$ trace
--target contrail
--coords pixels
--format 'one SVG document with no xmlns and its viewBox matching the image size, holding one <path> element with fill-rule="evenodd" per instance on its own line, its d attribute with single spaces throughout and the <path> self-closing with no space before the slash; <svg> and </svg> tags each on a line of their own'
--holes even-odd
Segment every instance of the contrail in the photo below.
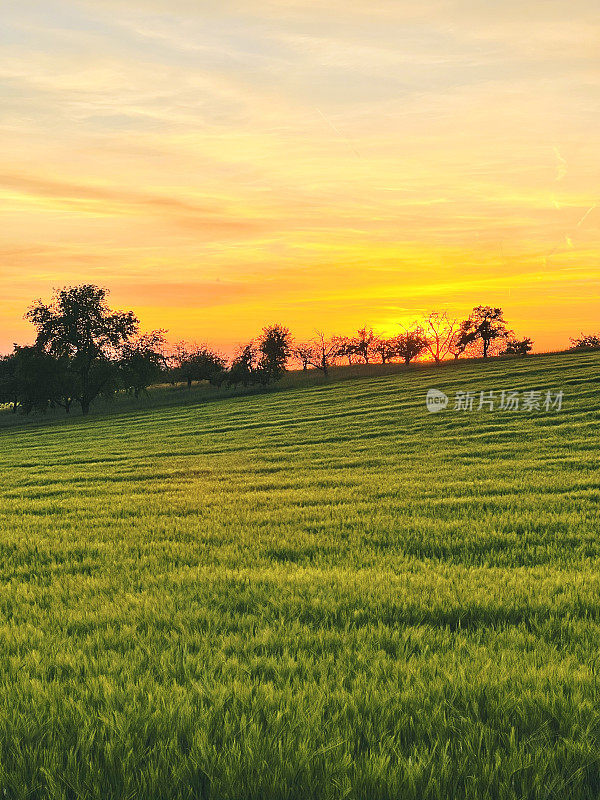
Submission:
<svg viewBox="0 0 600 800">
<path fill-rule="evenodd" d="M 323 119 L 332 129 L 337 135 L 341 139 L 349 146 L 356 156 L 357 158 L 361 158 L 361 157 L 355 148 L 350 140 L 341 132 L 321 110 L 320 108 L 316 107 L 316 109 L 319 114 Z"/>
<path fill-rule="evenodd" d="M 572 237 L 569 234 L 573 232 L 580 227 L 590 214 L 598 207 L 599 203 L 597 202 L 590 207 L 576 224 L 573 229 L 565 233 L 565 239 L 566 245 L 570 248 L 574 248 Z M 545 267 L 548 268 L 548 259 L 560 250 L 560 245 L 557 244 L 544 258 Z"/>
<path fill-rule="evenodd" d="M 559 181 L 563 179 L 567 173 L 568 163 L 562 156 L 557 146 L 553 146 L 553 150 L 558 163 L 557 163 L 556 167 L 557 171 L 555 180 Z"/>
<path fill-rule="evenodd" d="M 576 227 L 579 227 L 589 215 L 590 213 L 598 207 L 598 204 L 596 203 L 589 208 L 576 225 Z"/>
</svg>

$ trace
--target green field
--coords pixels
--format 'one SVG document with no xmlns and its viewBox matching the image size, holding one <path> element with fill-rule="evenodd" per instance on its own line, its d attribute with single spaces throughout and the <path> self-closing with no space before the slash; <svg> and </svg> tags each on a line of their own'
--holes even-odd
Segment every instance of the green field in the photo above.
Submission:
<svg viewBox="0 0 600 800">
<path fill-rule="evenodd" d="M 416 369 L 255 395 L 126 411 L 0 430 L 0 463 L 2 468 L 0 627 L 0 797 L 17 798 L 297 800 L 416 800 L 466 798 L 598 798 L 600 792 L 600 478 L 598 443 L 600 354 L 572 354 Z M 423 398 L 431 385 L 445 390 L 564 389 L 562 412 L 426 412 Z"/>
</svg>

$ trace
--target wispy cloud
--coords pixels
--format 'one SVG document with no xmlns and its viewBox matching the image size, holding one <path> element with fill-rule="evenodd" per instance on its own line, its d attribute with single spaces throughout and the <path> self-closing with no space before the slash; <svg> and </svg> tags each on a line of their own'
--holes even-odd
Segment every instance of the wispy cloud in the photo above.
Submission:
<svg viewBox="0 0 600 800">
<path fill-rule="evenodd" d="M 139 304 L 150 323 L 160 323 L 160 308 L 176 335 L 192 335 L 200 322 L 226 339 L 262 323 L 270 311 L 282 314 L 302 332 L 314 328 L 313 315 L 328 313 L 332 325 L 349 325 L 355 309 L 385 324 L 411 300 L 415 308 L 442 295 L 458 305 L 479 301 L 509 302 L 524 322 L 535 317 L 533 285 L 544 313 L 560 308 L 560 295 L 576 275 L 580 289 L 567 295 L 579 318 L 591 317 L 589 285 L 600 260 L 600 241 L 596 216 L 600 138 L 596 112 L 600 75 L 600 15 L 592 0 L 487 3 L 476 0 L 318 2 L 314 0 L 221 0 L 29 0 L 6 8 L 0 62 L 4 154 L 0 155 L 0 256 L 11 286 L 0 307 L 4 346 L 12 340 L 14 309 L 63 281 L 89 278 L 113 285 L 120 303 Z"/>
</svg>

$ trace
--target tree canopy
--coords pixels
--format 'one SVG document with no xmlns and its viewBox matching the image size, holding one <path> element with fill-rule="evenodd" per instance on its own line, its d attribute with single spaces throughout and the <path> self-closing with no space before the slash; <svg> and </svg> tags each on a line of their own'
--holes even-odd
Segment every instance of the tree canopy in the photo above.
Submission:
<svg viewBox="0 0 600 800">
<path fill-rule="evenodd" d="M 112 311 L 106 301 L 108 290 L 91 284 L 63 288 L 56 292 L 50 303 L 46 304 L 39 300 L 28 310 L 26 317 L 37 329 L 36 349 L 55 357 L 65 359 L 73 396 L 79 403 L 84 414 L 88 413 L 91 403 L 98 394 L 108 389 L 116 377 L 112 358 L 120 354 L 122 348 L 137 332 L 139 323 L 133 312 Z"/>
<path fill-rule="evenodd" d="M 516 339 L 504 320 L 502 308 L 478 305 L 460 325 L 445 312 L 433 311 L 398 334 L 380 336 L 365 324 L 354 336 L 326 335 L 322 330 L 305 342 L 295 342 L 287 326 L 277 323 L 266 326 L 257 337 L 240 346 L 230 360 L 209 346 L 181 342 L 171 347 L 167 342 L 165 329 L 139 334 L 139 321 L 134 312 L 113 310 L 108 303 L 108 290 L 91 283 L 58 289 L 48 303 L 39 300 L 30 307 L 25 316 L 35 327 L 36 337 L 33 346 L 15 346 L 12 354 L 0 358 L 0 402 L 26 413 L 61 406 L 68 412 L 75 401 L 86 415 L 93 401 L 101 395 L 109 397 L 121 389 L 138 397 L 151 385 L 163 380 L 186 383 L 190 389 L 194 382 L 207 382 L 215 386 L 264 386 L 280 379 L 293 357 L 306 370 L 312 366 L 328 376 L 330 368 L 345 358 L 349 364 L 380 362 L 386 364 L 402 360 L 406 365 L 427 355 L 437 364 L 447 356 L 504 354 L 527 355 L 534 345 L 530 338 Z M 573 348 L 580 349 L 600 346 L 600 336 L 589 334 L 572 340 Z"/>
</svg>

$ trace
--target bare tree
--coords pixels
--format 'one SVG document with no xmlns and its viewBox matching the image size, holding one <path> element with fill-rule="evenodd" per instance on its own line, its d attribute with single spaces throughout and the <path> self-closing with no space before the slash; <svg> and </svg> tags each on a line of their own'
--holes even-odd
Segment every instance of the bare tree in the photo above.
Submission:
<svg viewBox="0 0 600 800">
<path fill-rule="evenodd" d="M 388 363 L 398 355 L 398 345 L 397 338 L 384 338 L 380 337 L 375 340 L 375 343 L 373 349 L 376 354 L 379 355 L 382 364 Z"/>
<path fill-rule="evenodd" d="M 454 319 L 450 319 L 447 312 L 430 311 L 425 319 L 424 326 L 424 331 L 427 341 L 426 347 L 437 365 L 446 357 L 452 353 L 452 348 L 455 332 L 458 326 L 458 321 Z"/>
<path fill-rule="evenodd" d="M 454 331 L 448 346 L 448 353 L 456 360 L 472 347 L 472 341 L 466 341 L 458 329 Z"/>
<path fill-rule="evenodd" d="M 339 344 L 336 338 L 327 339 L 323 332 L 317 332 L 312 344 L 310 363 L 326 375 L 338 355 Z"/>
<path fill-rule="evenodd" d="M 292 349 L 292 356 L 302 367 L 302 371 L 307 371 L 310 364 L 313 350 L 313 345 L 309 342 L 304 343 L 297 343 Z"/>
<path fill-rule="evenodd" d="M 347 336 L 341 336 L 340 335 L 332 337 L 331 341 L 335 348 L 335 356 L 341 358 L 347 358 L 349 366 L 353 363 L 356 353 L 354 340 Z"/>
</svg>

